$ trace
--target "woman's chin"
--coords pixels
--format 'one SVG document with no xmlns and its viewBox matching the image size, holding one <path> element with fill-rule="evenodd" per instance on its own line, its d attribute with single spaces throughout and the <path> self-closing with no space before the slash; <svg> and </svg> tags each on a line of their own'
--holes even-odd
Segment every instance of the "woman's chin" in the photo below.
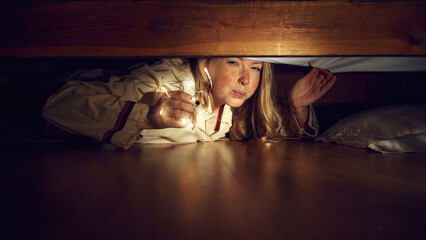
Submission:
<svg viewBox="0 0 426 240">
<path fill-rule="evenodd" d="M 242 106 L 244 102 L 243 100 L 239 101 L 232 101 L 226 104 L 229 105 L 231 107 L 237 108 Z"/>
</svg>

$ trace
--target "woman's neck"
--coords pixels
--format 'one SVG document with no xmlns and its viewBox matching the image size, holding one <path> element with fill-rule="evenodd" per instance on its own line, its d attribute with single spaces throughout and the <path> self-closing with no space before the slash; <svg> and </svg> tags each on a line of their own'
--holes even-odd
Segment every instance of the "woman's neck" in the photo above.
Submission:
<svg viewBox="0 0 426 240">
<path fill-rule="evenodd" d="M 219 111 L 221 107 L 222 106 L 225 104 L 215 104 L 215 103 L 213 100 L 211 103 L 212 111 L 212 113 L 218 115 L 219 113 Z"/>
</svg>

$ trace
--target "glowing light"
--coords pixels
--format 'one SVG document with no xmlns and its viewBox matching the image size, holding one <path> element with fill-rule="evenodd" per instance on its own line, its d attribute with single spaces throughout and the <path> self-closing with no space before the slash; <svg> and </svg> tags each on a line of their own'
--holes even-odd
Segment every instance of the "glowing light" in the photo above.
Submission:
<svg viewBox="0 0 426 240">
<path fill-rule="evenodd" d="M 163 102 L 161 106 L 160 113 L 158 114 L 162 115 L 163 114 L 164 102 Z"/>
<path fill-rule="evenodd" d="M 195 89 L 195 82 L 193 81 L 184 81 L 183 83 L 185 91 L 187 89 Z"/>
<path fill-rule="evenodd" d="M 264 143 L 264 145 L 266 148 L 270 148 L 274 145 L 273 144 L 269 142 L 265 142 L 267 143 Z"/>
<path fill-rule="evenodd" d="M 171 97 L 168 93 L 166 89 L 163 87 L 161 87 L 162 91 L 167 95 L 167 97 L 171 98 Z"/>
</svg>

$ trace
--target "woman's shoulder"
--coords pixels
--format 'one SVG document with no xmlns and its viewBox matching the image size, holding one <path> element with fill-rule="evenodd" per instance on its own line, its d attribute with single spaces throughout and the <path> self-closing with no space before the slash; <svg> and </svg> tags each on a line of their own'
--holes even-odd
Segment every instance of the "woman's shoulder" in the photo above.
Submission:
<svg viewBox="0 0 426 240">
<path fill-rule="evenodd" d="M 157 71 L 172 70 L 177 72 L 184 71 L 191 71 L 190 64 L 188 60 L 187 59 L 179 58 L 164 58 L 154 63 L 149 65 L 150 68 Z"/>
<path fill-rule="evenodd" d="M 164 78 L 167 81 L 173 81 L 177 80 L 184 81 L 189 79 L 193 80 L 191 76 L 192 74 L 189 62 L 184 59 L 175 58 L 173 59 L 160 59 L 155 62 L 150 64 L 142 63 L 136 64 L 129 68 L 130 70 L 129 76 L 133 76 L 146 75 L 156 78 L 160 79 Z"/>
<path fill-rule="evenodd" d="M 193 82 L 194 80 L 192 72 L 190 63 L 187 59 L 179 58 L 169 58 L 167 59 L 163 59 L 155 66 L 153 66 L 155 70 L 160 71 L 169 71 L 173 75 L 175 79 L 181 82 L 189 81 Z"/>
<path fill-rule="evenodd" d="M 188 60 L 181 58 L 166 58 L 162 59 L 158 59 L 157 61 L 151 62 L 141 62 L 134 64 L 128 68 L 132 71 L 143 71 L 148 69 L 152 71 L 157 71 L 161 72 L 167 70 L 175 69 L 179 69 L 179 71 L 189 71 L 190 69 L 190 65 Z"/>
<path fill-rule="evenodd" d="M 160 60 L 160 63 L 164 63 L 169 65 L 170 66 L 186 67 L 189 66 L 189 61 L 187 59 L 181 58 L 165 58 Z"/>
</svg>

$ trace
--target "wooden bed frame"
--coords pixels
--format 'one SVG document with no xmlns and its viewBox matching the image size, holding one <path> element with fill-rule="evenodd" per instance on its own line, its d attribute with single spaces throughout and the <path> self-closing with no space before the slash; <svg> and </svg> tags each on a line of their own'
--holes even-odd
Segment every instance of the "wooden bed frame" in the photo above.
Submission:
<svg viewBox="0 0 426 240">
<path fill-rule="evenodd" d="M 222 56 L 226 55 L 243 56 L 313 56 L 336 55 L 342 56 L 355 55 L 426 55 L 426 21 L 426 3 L 422 1 L 310 1 L 306 2 L 286 1 L 237 1 L 174 1 L 87 1 L 53 2 L 49 1 L 8 3 L 2 4 L 0 30 L 0 56 L 119 56 L 123 57 L 136 56 Z"/>
<path fill-rule="evenodd" d="M 1 170 L 4 177 L 3 218 L 7 220 L 2 233 L 5 239 L 29 238 L 42 239 L 116 239 L 121 238 L 196 239 L 277 239 L 281 238 L 300 239 L 392 239 L 425 238 L 426 194 L 426 153 L 400 154 L 382 154 L 346 146 L 305 141 L 290 141 L 266 144 L 230 142 L 165 146 L 139 144 L 125 152 L 117 150 L 111 145 L 89 141 L 35 140 L 18 139 L 0 143 Z M 0 7 L 0 61 L 20 64 L 36 61 L 62 61 L 65 65 L 73 61 L 104 59 L 117 61 L 142 58 L 217 56 L 426 56 L 426 2 L 422 1 L 356 1 L 173 1 L 96 1 L 56 2 L 48 1 L 5 3 Z M 377 89 L 383 89 L 383 83 L 401 90 L 399 74 L 356 73 L 338 75 L 342 81 L 317 104 L 334 106 L 339 103 L 362 104 L 372 108 L 380 100 L 381 94 L 394 97 L 394 92 L 387 90 L 378 94 Z M 408 78 L 414 83 L 401 98 L 413 96 L 412 100 L 424 103 L 425 73 L 410 73 Z M 292 79 L 278 85 L 280 97 L 284 97 L 292 83 L 303 74 L 304 68 L 277 66 L 280 77 Z"/>
</svg>

